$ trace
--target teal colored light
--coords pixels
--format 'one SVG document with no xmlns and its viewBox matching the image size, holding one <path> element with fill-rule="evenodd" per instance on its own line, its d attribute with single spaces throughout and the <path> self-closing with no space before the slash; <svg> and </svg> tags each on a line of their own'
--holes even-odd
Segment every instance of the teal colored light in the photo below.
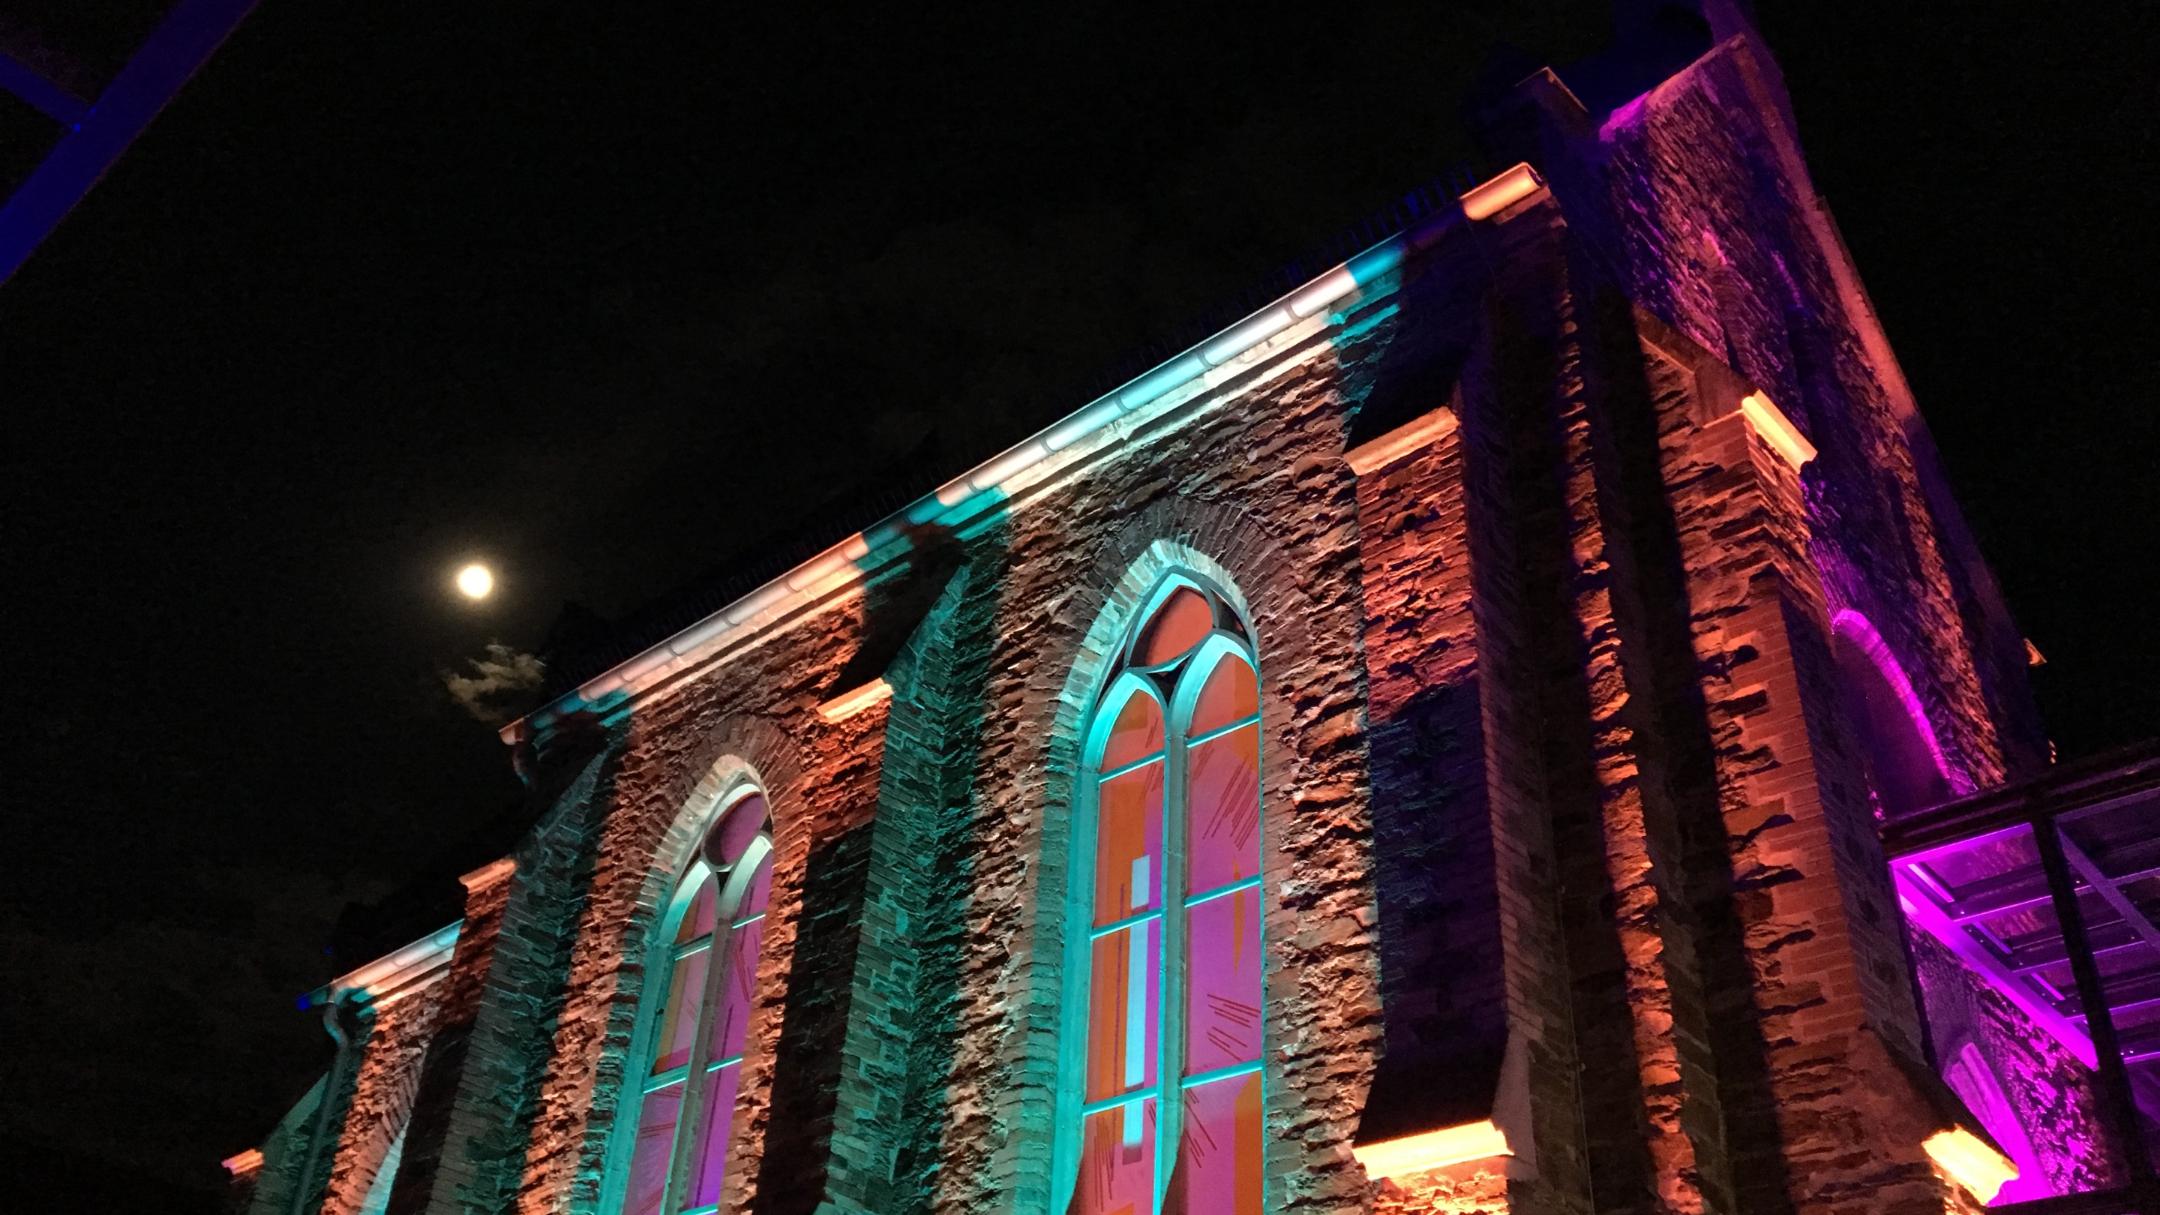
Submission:
<svg viewBox="0 0 2160 1215">
<path fill-rule="evenodd" d="M 1123 657 L 1102 676 L 1085 733 L 1068 840 L 1073 869 L 1064 893 L 1064 922 L 1089 927 L 1066 935 L 1066 967 L 1056 1089 L 1041 1111 L 1051 1115 L 1053 1203 L 1071 1200 L 1077 1180 L 1084 1120 L 1115 1108 L 1129 1111 L 1121 1123 L 1123 1146 L 1135 1147 L 1151 1133 L 1156 1137 L 1153 1198 L 1158 1210 L 1167 1197 L 1183 1147 L 1184 1098 L 1193 1090 L 1236 1076 L 1257 1075 L 1267 1102 L 1265 1031 L 1260 1058 L 1185 1075 L 1188 992 L 1181 976 L 1192 946 L 1181 926 L 1193 908 L 1227 896 L 1265 889 L 1260 873 L 1192 897 L 1184 888 L 1185 859 L 1185 752 L 1205 741 L 1259 724 L 1257 713 L 1195 735 L 1187 727 L 1210 673 L 1224 661 L 1245 664 L 1259 682 L 1259 658 L 1239 609 L 1234 627 L 1219 616 L 1215 631 L 1168 667 L 1172 674 L 1124 666 L 1136 636 L 1173 592 L 1184 586 L 1231 606 L 1240 602 L 1186 568 L 1165 573 L 1125 621 L 1114 651 Z M 1159 906 L 1104 924 L 1094 924 L 1096 792 L 1104 781 L 1153 763 L 1164 766 L 1162 857 L 1166 878 Z M 1091 962 L 1093 940 L 1128 929 L 1134 932 L 1124 973 L 1126 1090 L 1092 1101 L 1086 1100 L 1088 991 L 1099 979 Z M 1107 772 L 1097 766 L 1126 694 L 1148 694 L 1161 707 L 1164 750 L 1148 758 Z M 1151 1022 L 1147 1011 L 1150 932 L 1161 934 L 1159 1010 Z M 1149 1062 L 1145 1036 L 1152 1027 L 1157 1035 L 1155 1084 L 1136 1088 Z M 1131 889 L 1146 890 L 1151 885 L 1143 857 L 1135 859 Z M 1263 1002 L 1268 934 L 1263 908 L 1261 931 Z M 1149 1100 L 1157 1104 L 1152 1133 L 1140 1112 Z M 1259 846 L 1266 857 L 1266 819 L 1263 789 Z M 1156 682 L 1158 675 L 1175 681 L 1167 689 Z"/>
<path fill-rule="evenodd" d="M 1403 262 L 1407 246 L 1405 242 L 1398 238 L 1387 242 L 1352 259 L 1346 267 L 1353 280 L 1361 287 L 1370 284 L 1399 267 Z"/>
<path fill-rule="evenodd" d="M 1204 373 L 1207 367 L 1198 355 L 1188 354 L 1141 379 L 1121 394 L 1120 400 L 1126 410 L 1138 409 Z"/>
<path fill-rule="evenodd" d="M 956 527 L 960 524 L 985 514 L 996 515 L 1008 497 L 1001 488 L 993 486 L 988 488 L 970 491 L 957 502 L 935 514 L 932 521 L 943 527 Z"/>
</svg>

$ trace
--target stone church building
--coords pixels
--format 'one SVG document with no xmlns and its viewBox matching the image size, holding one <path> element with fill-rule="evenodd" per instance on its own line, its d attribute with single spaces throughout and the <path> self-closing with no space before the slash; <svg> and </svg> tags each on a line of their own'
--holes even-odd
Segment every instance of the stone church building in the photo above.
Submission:
<svg viewBox="0 0 2160 1215">
<path fill-rule="evenodd" d="M 1781 1213 L 2156 1210 L 2149 1128 L 2160 1107 L 2160 964 L 2157 752 L 2093 768 L 2053 768 L 2026 686 L 2032 652 L 2002 606 L 1832 218 L 1810 182 L 1777 66 L 1743 18 L 1718 3 L 1644 18 L 1626 53 L 1528 77 L 1483 112 L 1498 171 L 1319 277 L 808 559 L 759 571 L 585 663 L 556 664 L 557 695 L 503 732 L 530 795 L 523 838 L 462 880 L 463 907 L 314 996 L 338 1048 L 323 1078 L 252 1149 L 229 1160 L 238 1208 L 264 1215 L 999 1213 L 1106 1215 Z"/>
</svg>

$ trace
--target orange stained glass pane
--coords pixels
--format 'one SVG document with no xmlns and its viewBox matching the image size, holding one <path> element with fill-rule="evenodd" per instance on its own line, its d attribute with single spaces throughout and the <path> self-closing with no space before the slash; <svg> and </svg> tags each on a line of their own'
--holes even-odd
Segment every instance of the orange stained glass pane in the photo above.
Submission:
<svg viewBox="0 0 2160 1215">
<path fill-rule="evenodd" d="M 1157 1074 L 1157 1029 L 1160 1019 L 1161 923 L 1158 917 L 1098 938 L 1092 945 L 1089 990 L 1085 1100 L 1092 1102 L 1152 1086 Z"/>
<path fill-rule="evenodd" d="M 1186 1090 L 1183 1097 L 1185 1113 L 1175 1183 L 1174 1208 L 1188 1215 L 1262 1215 L 1263 1180 L 1261 1076 L 1256 1072 L 1212 1082 Z"/>
<path fill-rule="evenodd" d="M 1133 661 L 1140 666 L 1158 666 L 1168 663 L 1189 652 L 1205 639 L 1214 627 L 1214 614 L 1212 606 L 1206 597 L 1187 587 L 1178 587 L 1161 605 L 1143 628 L 1134 650 Z"/>
<path fill-rule="evenodd" d="M 666 1004 L 654 1038 L 654 1055 L 651 1074 L 656 1075 L 686 1065 L 690 1060 L 712 952 L 709 947 L 676 961 L 671 969 Z"/>
<path fill-rule="evenodd" d="M 1188 733 L 1198 735 L 1256 715 L 1258 711 L 1257 685 L 1253 669 L 1240 657 L 1234 654 L 1223 654 L 1209 675 L 1194 706 Z"/>
<path fill-rule="evenodd" d="M 675 945 L 683 945 L 711 935 L 715 926 L 717 893 L 715 884 L 707 878 L 699 882 L 699 889 L 682 919 L 674 940 Z"/>
<path fill-rule="evenodd" d="M 1112 726 L 1098 771 L 1112 771 L 1161 753 L 1165 745 L 1165 731 L 1161 710 L 1154 698 L 1135 688 L 1120 708 Z"/>
<path fill-rule="evenodd" d="M 1097 790 L 1094 908 L 1093 923 L 1101 926 L 1159 906 L 1163 872 L 1163 820 L 1164 764 L 1157 762 L 1101 782 Z"/>
</svg>

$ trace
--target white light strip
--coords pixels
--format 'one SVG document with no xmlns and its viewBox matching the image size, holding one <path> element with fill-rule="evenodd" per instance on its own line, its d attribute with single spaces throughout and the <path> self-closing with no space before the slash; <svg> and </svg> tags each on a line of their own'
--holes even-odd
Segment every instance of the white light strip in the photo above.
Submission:
<svg viewBox="0 0 2160 1215">
<path fill-rule="evenodd" d="M 362 991 L 372 1005 L 383 1005 L 402 995 L 426 985 L 451 959 L 463 923 L 461 919 L 423 938 L 333 980 L 308 995 L 309 1007 L 322 1007 L 347 991 Z"/>
<path fill-rule="evenodd" d="M 1519 164 L 1460 196 L 1460 208 L 1437 216 L 1366 251 L 1095 401 L 1016 447 L 999 454 L 892 517 L 776 579 L 729 606 L 586 683 L 575 692 L 502 728 L 500 737 L 512 746 L 567 715 L 617 694 L 632 695 L 689 666 L 773 609 L 800 607 L 843 588 L 869 571 L 863 559 L 896 539 L 903 546 L 887 560 L 906 552 L 908 525 L 957 524 L 988 506 L 1001 491 L 1048 459 L 1109 426 L 1118 416 L 1144 408 L 1199 379 L 1209 389 L 1222 382 L 1214 371 L 1261 346 L 1302 320 L 1314 317 L 1398 266 L 1408 251 L 1428 248 L 1457 223 L 1487 219 L 1542 189 L 1543 183 L 1527 164 Z"/>
<path fill-rule="evenodd" d="M 1353 1155 L 1371 1178 L 1399 1178 L 1455 1164 L 1514 1155 L 1502 1130 L 1489 1119 L 1353 1147 Z"/>
<path fill-rule="evenodd" d="M 1783 413 L 1760 390 L 1749 394 L 1740 401 L 1739 410 L 1752 428 L 1797 472 L 1817 456 L 1817 450 Z"/>
<path fill-rule="evenodd" d="M 846 719 L 877 703 L 889 699 L 892 690 L 888 682 L 881 677 L 833 697 L 817 706 L 820 718 L 829 723 Z"/>
<path fill-rule="evenodd" d="M 1203 349 L 1201 358 L 1211 366 L 1220 366 L 1229 362 L 1293 324 L 1296 318 L 1288 309 L 1278 308 L 1255 317 L 1230 331 Z"/>
<path fill-rule="evenodd" d="M 1365 476 L 1399 462 L 1434 444 L 1457 428 L 1457 419 L 1452 409 L 1441 407 L 1345 453 L 1346 461 L 1358 476 Z"/>
<path fill-rule="evenodd" d="M 1345 268 L 1332 272 L 1291 299 L 1290 310 L 1296 317 L 1306 318 L 1326 310 L 1329 306 L 1356 290 L 1358 285 L 1354 276 Z"/>
</svg>

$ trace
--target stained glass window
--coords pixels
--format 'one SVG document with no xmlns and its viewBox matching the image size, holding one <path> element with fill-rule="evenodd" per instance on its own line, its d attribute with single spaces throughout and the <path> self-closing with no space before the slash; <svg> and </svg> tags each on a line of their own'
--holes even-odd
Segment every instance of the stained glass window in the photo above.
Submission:
<svg viewBox="0 0 2160 1215">
<path fill-rule="evenodd" d="M 1087 942 L 1075 1002 L 1086 1018 L 1071 1057 L 1079 1068 L 1066 1133 L 1073 1175 L 1068 1215 L 1149 1215 L 1172 1210 L 1201 1215 L 1259 1215 L 1262 1210 L 1263 919 L 1258 679 L 1246 625 L 1223 596 L 1194 579 L 1174 578 L 1159 588 L 1126 640 L 1095 713 L 1079 829 L 1081 876 L 1074 889 L 1086 903 Z"/>
<path fill-rule="evenodd" d="M 712 1215 L 722 1203 L 748 1023 L 751 1012 L 771 882 L 772 850 L 770 818 L 763 796 L 752 791 L 731 801 L 708 831 L 689 870 L 675 892 L 661 938 L 668 942 L 650 973 L 661 981 L 647 996 L 639 1095 L 631 1123 L 636 1129 L 621 1190 L 620 1215 Z"/>
</svg>

